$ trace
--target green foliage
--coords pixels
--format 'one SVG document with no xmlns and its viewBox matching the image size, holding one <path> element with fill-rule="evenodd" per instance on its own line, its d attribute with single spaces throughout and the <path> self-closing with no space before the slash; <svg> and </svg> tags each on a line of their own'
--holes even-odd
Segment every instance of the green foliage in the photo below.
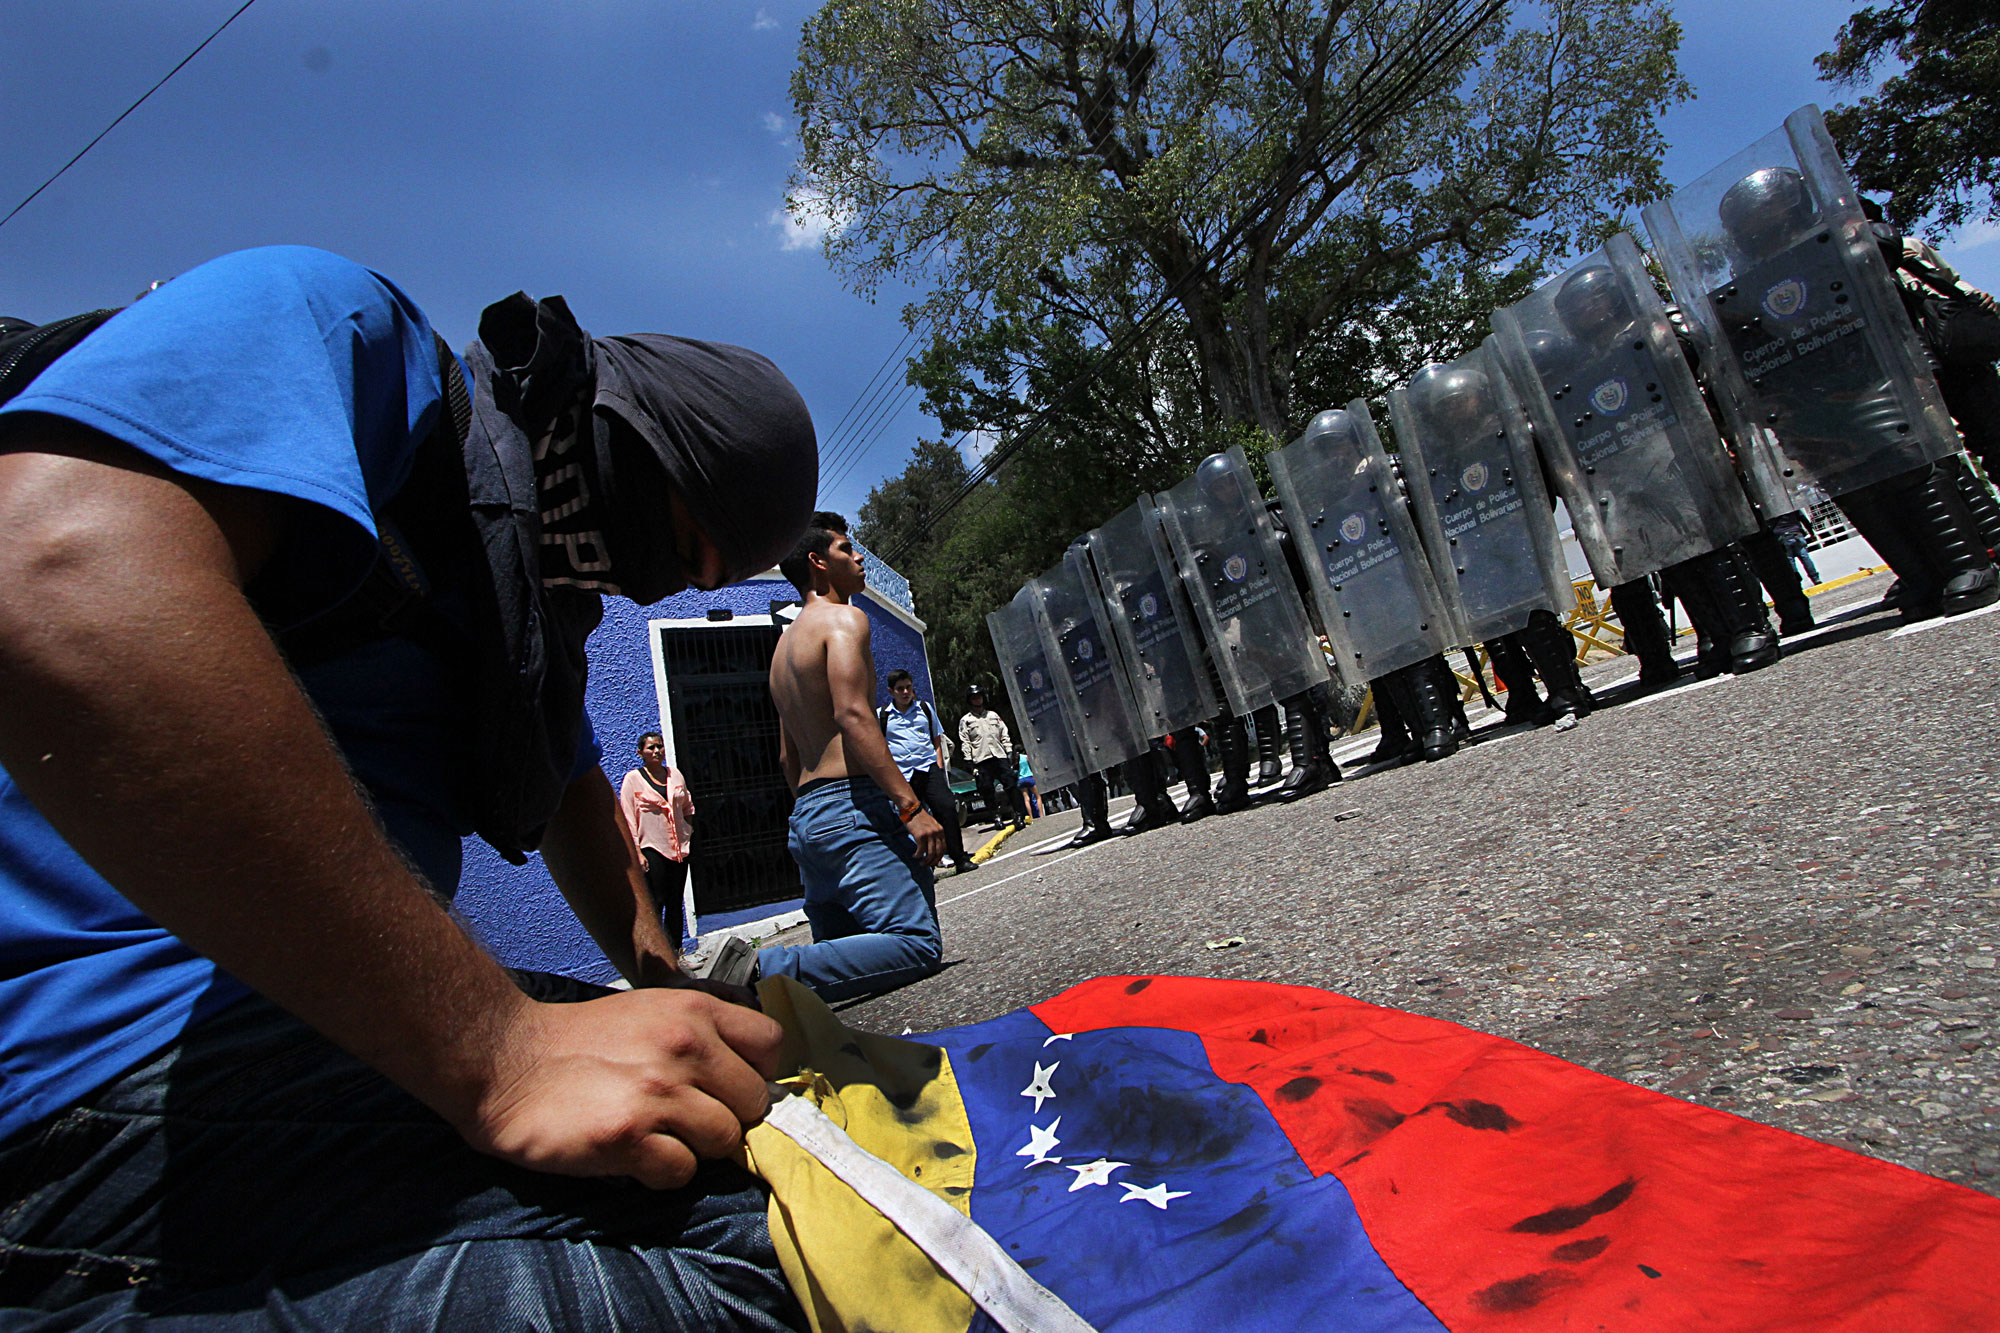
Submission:
<svg viewBox="0 0 2000 1333">
<path fill-rule="evenodd" d="M 954 687 L 991 668 L 982 615 L 1055 559 L 1071 537 L 1186 474 L 1201 455 L 1237 442 L 1258 459 L 1322 408 L 1382 393 L 1427 361 L 1458 355 L 1483 338 L 1490 309 L 1519 297 L 1557 257 L 1594 248 L 1628 208 L 1663 195 L 1657 114 L 1690 94 L 1674 63 L 1680 32 L 1662 0 L 1552 0 L 1510 7 L 1447 58 L 1437 58 L 1440 3 L 1385 5 L 1333 0 L 832 0 L 806 24 L 792 87 L 802 145 L 789 196 L 794 213 L 838 219 L 825 241 L 829 261 L 861 292 L 891 276 L 929 286 L 904 317 L 928 339 L 910 374 L 946 431 L 1012 440 L 1036 422 L 1031 442 L 920 549 L 899 556 L 932 631 L 933 668 Z M 906 475 L 877 490 L 885 517 L 926 485 Z M 1409 78 L 1385 99 L 1382 54 L 1414 51 L 1430 59 L 1393 64 Z"/>
<path fill-rule="evenodd" d="M 1883 60 L 1892 57 L 1904 67 L 1856 105 L 1836 107 L 1826 118 L 1860 188 L 1889 195 L 1885 210 L 1895 223 L 1909 229 L 1928 219 L 1930 232 L 1938 237 L 1977 217 L 2000 223 L 2000 11 L 1991 0 L 1894 0 L 1889 4 L 1859 8 L 1840 30 L 1833 50 L 1817 57 L 1823 79 L 1850 87 L 1864 83 Z"/>
</svg>

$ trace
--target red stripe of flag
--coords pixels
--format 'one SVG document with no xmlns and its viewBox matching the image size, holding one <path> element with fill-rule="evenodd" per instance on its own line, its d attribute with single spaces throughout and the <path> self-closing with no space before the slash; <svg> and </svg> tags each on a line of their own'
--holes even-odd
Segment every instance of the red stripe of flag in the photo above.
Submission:
<svg viewBox="0 0 2000 1333">
<path fill-rule="evenodd" d="M 1058 1034 L 1124 1026 L 1169 1028 L 1199 1035 L 1218 1077 L 1255 1088 L 1312 1171 L 1335 1174 L 1349 1191 L 1379 1254 L 1418 1297 L 1455 1333 L 1520 1328 L 1962 1330 L 2000 1325 L 2000 1201 L 1944 1181 L 1621 1082 L 1516 1043 L 1447 1023 L 1304 987 L 1204 979 L 1109 977 L 1085 983 L 1032 1008 Z"/>
</svg>

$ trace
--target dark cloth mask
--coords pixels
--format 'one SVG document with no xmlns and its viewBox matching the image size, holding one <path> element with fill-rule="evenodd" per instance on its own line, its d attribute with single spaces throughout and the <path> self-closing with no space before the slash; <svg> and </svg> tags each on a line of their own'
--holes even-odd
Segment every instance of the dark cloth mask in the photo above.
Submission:
<svg viewBox="0 0 2000 1333">
<path fill-rule="evenodd" d="M 593 339 L 580 328 L 559 296 L 537 302 L 517 293 L 484 312 L 479 335 L 514 391 L 509 405 L 535 446 L 536 479 L 543 502 L 543 582 L 620 593 L 644 605 L 685 586 L 670 501 L 676 495 L 723 556 L 722 582 L 735 582 L 775 565 L 806 527 L 818 482 L 817 447 L 810 416 L 793 386 L 768 359 L 739 347 L 652 334 Z"/>
</svg>

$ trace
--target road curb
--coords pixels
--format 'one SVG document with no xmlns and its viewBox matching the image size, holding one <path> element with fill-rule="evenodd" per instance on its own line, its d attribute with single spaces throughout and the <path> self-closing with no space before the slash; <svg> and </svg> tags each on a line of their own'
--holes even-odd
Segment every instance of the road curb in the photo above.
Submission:
<svg viewBox="0 0 2000 1333">
<path fill-rule="evenodd" d="M 1021 830 L 1010 824 L 1002 827 L 995 835 L 971 855 L 970 859 L 974 865 L 984 865 L 1014 833 Z"/>
</svg>

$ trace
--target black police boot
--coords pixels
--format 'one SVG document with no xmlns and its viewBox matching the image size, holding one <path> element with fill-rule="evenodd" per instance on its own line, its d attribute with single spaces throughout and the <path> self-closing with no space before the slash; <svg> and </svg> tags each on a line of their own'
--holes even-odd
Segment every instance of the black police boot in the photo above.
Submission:
<svg viewBox="0 0 2000 1333">
<path fill-rule="evenodd" d="M 1286 701 L 1288 733 L 1292 748 L 1293 768 L 1279 788 L 1280 799 L 1291 801 L 1313 794 L 1340 780 L 1342 774 L 1330 755 L 1324 712 L 1319 697 L 1319 687 Z"/>
<path fill-rule="evenodd" d="M 1778 616 L 1778 632 L 1787 637 L 1815 628 L 1815 620 L 1797 568 L 1779 537 L 1766 526 L 1736 542 L 1750 563 L 1758 580 L 1769 595 Z"/>
<path fill-rule="evenodd" d="M 1071 848 L 1084 847 L 1115 836 L 1108 819 L 1108 798 L 1105 778 L 1100 774 L 1088 774 L 1076 784 L 1077 797 L 1083 818 L 1083 823 L 1077 834 L 1066 846 Z"/>
<path fill-rule="evenodd" d="M 1940 461 L 1938 466 L 1950 475 L 1966 504 L 1966 509 L 1973 521 L 1980 542 L 1992 556 L 2000 552 L 2000 503 L 1987 483 L 1973 472 L 1961 452 Z"/>
<path fill-rule="evenodd" d="M 1533 668 L 1517 633 L 1485 642 L 1484 646 L 1496 678 L 1507 694 L 1503 711 L 1506 724 L 1548 725 L 1558 716 L 1544 702 L 1535 687 Z"/>
<path fill-rule="evenodd" d="M 1153 751 L 1149 750 L 1122 765 L 1126 780 L 1136 796 L 1135 808 L 1121 830 L 1126 835 L 1136 834 L 1178 823 L 1179 812 L 1168 797 L 1164 775 L 1161 771 Z"/>
<path fill-rule="evenodd" d="M 1644 688 L 1662 688 L 1680 679 L 1681 668 L 1673 653 L 1671 637 L 1649 579 L 1642 578 L 1611 588 L 1609 600 L 1622 628 L 1624 646 L 1640 662 L 1639 683 Z"/>
<path fill-rule="evenodd" d="M 1211 730 L 1217 739 L 1222 761 L 1222 778 L 1215 790 L 1213 800 L 1215 813 L 1226 814 L 1247 808 L 1250 803 L 1249 770 L 1250 758 L 1249 743 L 1243 719 L 1223 714 Z"/>
<path fill-rule="evenodd" d="M 1408 708 L 1407 722 L 1423 760 L 1435 762 L 1456 753 L 1459 745 L 1450 708 L 1434 672 L 1429 669 L 1427 662 L 1418 662 L 1402 669 L 1398 674 L 1405 691 L 1402 703 Z"/>
<path fill-rule="evenodd" d="M 2000 602 L 2000 574 L 1980 537 L 1978 526 L 1949 467 L 1939 463 L 1912 497 L 1918 512 L 1921 533 L 1931 549 L 1932 556 L 1946 576 L 1939 603 L 1944 615 L 1954 615 Z"/>
<path fill-rule="evenodd" d="M 1210 777 L 1206 766 L 1207 756 L 1194 727 L 1174 733 L 1172 749 L 1175 767 L 1188 791 L 1188 802 L 1178 813 L 1181 823 L 1192 823 L 1215 812 L 1210 795 Z"/>
<path fill-rule="evenodd" d="M 1263 786 L 1276 782 L 1282 777 L 1284 770 L 1281 758 L 1282 750 L 1277 708 L 1274 704 L 1257 710 L 1252 716 L 1256 737 L 1257 770 L 1256 785 Z"/>
<path fill-rule="evenodd" d="M 1922 485 L 1929 470 L 1928 466 L 1853 490 L 1837 498 L 1838 506 L 1860 534 L 1889 565 L 1897 577 L 1894 601 L 1905 621 L 1917 621 L 1941 616 L 1945 577 L 1939 564 L 1932 559 L 1931 544 L 1917 532 L 1916 504 L 1910 493 Z"/>
<path fill-rule="evenodd" d="M 1529 623 L 1520 633 L 1522 644 L 1548 691 L 1547 704 L 1557 715 L 1587 716 L 1596 702 L 1583 682 L 1575 662 L 1576 639 L 1550 611 L 1538 610 L 1531 614 Z"/>
<path fill-rule="evenodd" d="M 1392 673 L 1370 681 L 1375 715 L 1380 731 L 1378 745 L 1361 761 L 1366 765 L 1404 760 L 1411 754 L 1412 742 L 1405 720 L 1406 711 L 1399 699 L 1404 693 L 1397 677 Z"/>
<path fill-rule="evenodd" d="M 1700 559 L 1712 560 L 1718 600 L 1726 608 L 1730 621 L 1729 657 L 1731 671 L 1741 674 L 1773 664 L 1779 659 L 1780 651 L 1778 636 L 1767 615 L 1759 584 L 1747 559 L 1732 543 Z"/>
<path fill-rule="evenodd" d="M 1713 580 L 1701 564 L 1702 556 L 1671 566 L 1662 572 L 1662 581 L 1670 595 L 1681 602 L 1695 631 L 1697 654 L 1692 674 L 1698 679 L 1710 679 L 1729 670 L 1727 614 L 1717 601 Z"/>
</svg>

